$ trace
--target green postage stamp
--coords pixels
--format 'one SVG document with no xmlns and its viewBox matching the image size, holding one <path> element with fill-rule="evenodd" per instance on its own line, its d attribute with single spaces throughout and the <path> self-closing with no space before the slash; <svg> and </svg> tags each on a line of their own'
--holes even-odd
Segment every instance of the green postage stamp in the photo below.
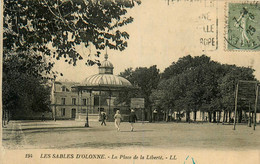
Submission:
<svg viewBox="0 0 260 164">
<path fill-rule="evenodd" d="M 246 50 L 259 51 L 260 49 L 260 1 L 253 1 L 255 2 L 251 2 L 229 3 L 227 5 L 226 26 L 226 33 L 225 37 L 226 45 L 226 49 L 230 51 L 235 50 Z"/>
</svg>

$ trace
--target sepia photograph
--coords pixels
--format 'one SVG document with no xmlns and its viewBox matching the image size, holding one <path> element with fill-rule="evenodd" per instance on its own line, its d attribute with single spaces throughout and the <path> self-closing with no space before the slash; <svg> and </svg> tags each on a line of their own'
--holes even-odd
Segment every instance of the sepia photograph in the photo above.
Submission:
<svg viewBox="0 0 260 164">
<path fill-rule="evenodd" d="M 107 0 L 0 0 L 0 26 L 1 104 L 0 163 L 6 164 L 49 163 L 159 163 L 190 164 L 254 164 L 260 162 L 260 80 L 260 1 L 256 0 Z"/>
</svg>

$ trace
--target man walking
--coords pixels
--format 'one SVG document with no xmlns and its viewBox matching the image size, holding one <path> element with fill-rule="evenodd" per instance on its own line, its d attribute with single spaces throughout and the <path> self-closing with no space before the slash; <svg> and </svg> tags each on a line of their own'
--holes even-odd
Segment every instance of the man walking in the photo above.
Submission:
<svg viewBox="0 0 260 164">
<path fill-rule="evenodd" d="M 129 118 L 129 122 L 131 125 L 131 131 L 135 130 L 134 129 L 134 124 L 137 120 L 137 117 L 134 110 L 132 108 L 131 111 Z"/>
<path fill-rule="evenodd" d="M 105 124 L 104 125 L 106 126 L 106 122 L 104 121 L 108 118 L 107 117 L 105 112 L 102 112 L 101 117 L 101 125 Z"/>
</svg>

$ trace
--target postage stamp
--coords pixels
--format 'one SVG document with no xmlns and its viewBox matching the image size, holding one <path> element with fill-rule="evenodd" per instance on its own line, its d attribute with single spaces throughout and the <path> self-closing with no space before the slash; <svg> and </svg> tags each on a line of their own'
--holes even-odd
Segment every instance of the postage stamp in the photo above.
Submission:
<svg viewBox="0 0 260 164">
<path fill-rule="evenodd" d="M 259 51 L 260 49 L 260 2 L 256 1 L 252 2 L 247 2 L 233 3 L 231 2 L 226 5 L 227 9 L 226 21 L 224 22 L 226 23 L 225 30 L 225 46 L 226 50 L 232 51 L 233 50 L 240 50 Z"/>
</svg>

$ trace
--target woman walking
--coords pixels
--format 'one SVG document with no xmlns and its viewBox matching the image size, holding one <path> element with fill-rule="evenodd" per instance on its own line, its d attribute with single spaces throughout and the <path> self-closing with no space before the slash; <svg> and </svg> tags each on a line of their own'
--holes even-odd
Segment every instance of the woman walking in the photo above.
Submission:
<svg viewBox="0 0 260 164">
<path fill-rule="evenodd" d="M 137 117 L 134 110 L 132 109 L 129 117 L 129 121 L 131 125 L 131 131 L 135 130 L 134 129 L 134 124 L 137 120 Z"/>
<path fill-rule="evenodd" d="M 102 112 L 101 117 L 101 125 L 105 124 L 104 125 L 106 126 L 106 124 L 105 120 L 107 119 L 106 114 L 105 112 Z"/>
<path fill-rule="evenodd" d="M 119 110 L 117 110 L 115 115 L 114 116 L 115 122 L 115 126 L 117 129 L 117 131 L 120 131 L 120 127 L 119 129 L 120 123 L 122 118 Z"/>
</svg>

